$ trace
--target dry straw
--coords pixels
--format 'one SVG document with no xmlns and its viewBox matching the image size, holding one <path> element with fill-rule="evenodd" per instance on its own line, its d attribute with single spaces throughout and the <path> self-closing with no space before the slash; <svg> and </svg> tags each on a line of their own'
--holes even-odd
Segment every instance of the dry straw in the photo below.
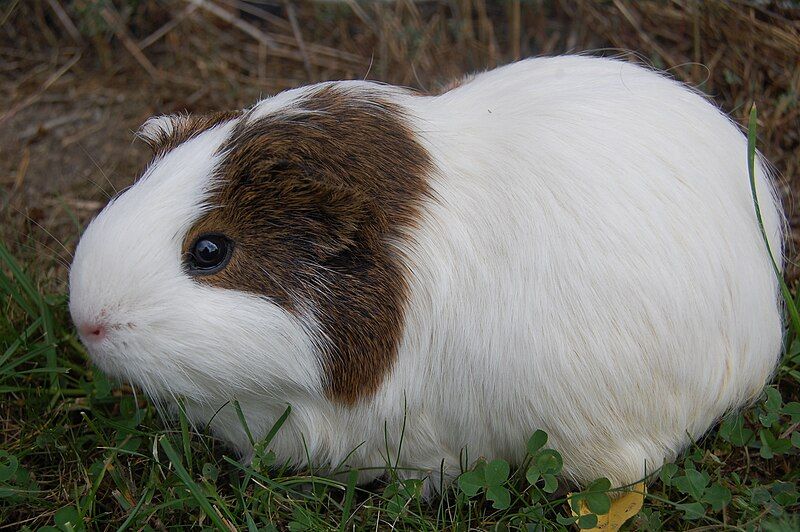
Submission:
<svg viewBox="0 0 800 532">
<path fill-rule="evenodd" d="M 448 82 L 472 70 L 489 68 L 521 57 L 569 52 L 587 52 L 621 56 L 669 70 L 674 76 L 700 88 L 742 124 L 752 101 L 759 105 L 760 146 L 781 174 L 782 190 L 792 222 L 800 215 L 797 190 L 800 185 L 800 3 L 781 1 L 577 1 L 404 0 L 373 2 L 346 0 L 341 2 L 208 0 L 29 0 L 5 2 L 0 9 L 0 78 L 4 103 L 0 108 L 0 188 L 0 217 L 14 234 L 0 236 L 13 241 L 35 229 L 19 212 L 31 217 L 46 202 L 71 206 L 80 221 L 93 213 L 85 208 L 104 196 L 84 186 L 92 181 L 109 192 L 107 179 L 120 186 L 129 181 L 145 155 L 130 145 L 131 131 L 150 113 L 217 110 L 245 105 L 264 94 L 317 80 L 368 77 L 431 91 L 441 90 Z M 74 226 L 57 227 L 68 218 L 65 208 L 43 209 L 38 220 L 72 243 Z M 46 243 L 50 237 L 36 232 L 35 239 Z M 799 269 L 789 267 L 793 278 Z"/>
</svg>

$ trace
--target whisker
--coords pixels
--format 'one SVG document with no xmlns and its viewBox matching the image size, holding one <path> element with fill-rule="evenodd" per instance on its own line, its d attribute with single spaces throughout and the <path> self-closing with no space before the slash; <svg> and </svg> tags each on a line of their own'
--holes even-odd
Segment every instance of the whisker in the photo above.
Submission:
<svg viewBox="0 0 800 532">
<path fill-rule="evenodd" d="M 32 223 L 38 227 L 57 243 L 60 245 L 63 250 L 67 253 L 70 258 L 74 258 L 72 253 L 64 244 L 42 225 L 38 222 L 16 207 L 9 204 L 9 206 L 13 209 L 19 214 L 25 217 L 28 221 Z"/>
<path fill-rule="evenodd" d="M 367 79 L 370 73 L 373 66 L 374 58 L 374 50 L 371 55 L 369 64 L 367 69 L 362 79 L 365 80 Z"/>
<path fill-rule="evenodd" d="M 50 252 L 49 258 L 53 259 L 58 262 L 58 264 L 68 270 L 71 265 L 53 249 L 46 244 L 40 241 L 36 240 L 35 241 L 37 244 L 43 246 L 46 250 Z M 21 247 L 26 248 L 33 251 L 39 252 L 43 251 L 33 246 L 25 243 L 19 240 L 14 243 Z"/>
<path fill-rule="evenodd" d="M 116 196 L 118 192 L 111 181 L 108 176 L 102 168 L 86 149 L 83 145 L 79 143 L 81 149 L 91 161 L 102 175 L 106 181 L 111 187 Z M 109 200 L 111 197 L 109 195 Z"/>
<path fill-rule="evenodd" d="M 19 238 L 12 241 L 14 245 L 39 253 L 42 256 L 59 262 L 59 264 L 68 268 L 70 263 L 65 258 L 61 256 L 59 251 L 56 250 L 47 244 L 45 242 L 32 237 L 32 235 L 27 235 L 30 237 L 28 240 L 46 249 L 41 249 Z M 50 253 L 44 253 L 45 251 Z"/>
<path fill-rule="evenodd" d="M 106 198 L 106 199 L 110 200 L 112 199 L 112 195 L 111 195 L 101 186 L 95 181 L 87 176 L 87 180 L 97 188 Z"/>
</svg>

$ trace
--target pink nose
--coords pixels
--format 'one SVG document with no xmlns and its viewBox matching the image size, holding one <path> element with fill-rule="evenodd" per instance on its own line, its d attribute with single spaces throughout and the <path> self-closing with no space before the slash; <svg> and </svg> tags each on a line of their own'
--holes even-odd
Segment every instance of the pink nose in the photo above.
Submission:
<svg viewBox="0 0 800 532">
<path fill-rule="evenodd" d="M 102 341 L 106 337 L 107 331 L 105 325 L 98 323 L 85 323 L 78 326 L 79 331 L 84 340 L 94 342 Z"/>
</svg>

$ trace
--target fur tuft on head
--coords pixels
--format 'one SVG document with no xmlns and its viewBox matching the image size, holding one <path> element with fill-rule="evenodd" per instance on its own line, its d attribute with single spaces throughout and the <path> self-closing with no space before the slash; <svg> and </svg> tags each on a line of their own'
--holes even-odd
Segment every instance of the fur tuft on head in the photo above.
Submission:
<svg viewBox="0 0 800 532">
<path fill-rule="evenodd" d="M 242 111 L 231 111 L 208 114 L 189 114 L 185 113 L 154 116 L 145 121 L 136 132 L 136 136 L 147 144 L 156 156 L 160 156 L 190 139 L 216 126 L 237 118 L 242 115 Z"/>
<path fill-rule="evenodd" d="M 149 145 L 153 146 L 159 143 L 159 139 L 163 139 L 173 134 L 176 128 L 176 124 L 183 120 L 187 119 L 188 115 L 159 115 L 148 118 L 139 128 L 136 133 L 137 137 Z"/>
</svg>

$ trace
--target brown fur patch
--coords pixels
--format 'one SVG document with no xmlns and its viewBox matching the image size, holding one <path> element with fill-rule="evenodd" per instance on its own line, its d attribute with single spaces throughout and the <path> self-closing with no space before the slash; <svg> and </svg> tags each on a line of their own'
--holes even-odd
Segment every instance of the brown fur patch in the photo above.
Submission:
<svg viewBox="0 0 800 532">
<path fill-rule="evenodd" d="M 242 115 L 242 111 L 229 111 L 194 115 L 188 114 L 181 114 L 168 116 L 172 127 L 167 130 L 159 128 L 149 134 L 139 134 L 140 138 L 146 142 L 153 152 L 154 156 L 158 157 L 205 131 L 225 122 L 236 118 Z"/>
<path fill-rule="evenodd" d="M 296 315 L 313 309 L 329 341 L 320 346 L 328 379 L 328 396 L 348 405 L 374 393 L 392 367 L 402 331 L 404 310 L 408 294 L 408 275 L 396 250 L 390 243 L 407 239 L 407 231 L 419 220 L 421 203 L 426 193 L 431 160 L 402 119 L 402 111 L 375 90 L 370 92 L 326 85 L 294 104 L 292 108 L 248 123 L 243 119 L 222 151 L 230 150 L 220 169 L 220 184 L 211 202 L 219 206 L 199 220 L 186 237 L 185 246 L 191 245 L 200 233 L 221 232 L 235 241 L 230 264 L 217 274 L 195 278 L 199 282 L 266 295 Z"/>
</svg>

